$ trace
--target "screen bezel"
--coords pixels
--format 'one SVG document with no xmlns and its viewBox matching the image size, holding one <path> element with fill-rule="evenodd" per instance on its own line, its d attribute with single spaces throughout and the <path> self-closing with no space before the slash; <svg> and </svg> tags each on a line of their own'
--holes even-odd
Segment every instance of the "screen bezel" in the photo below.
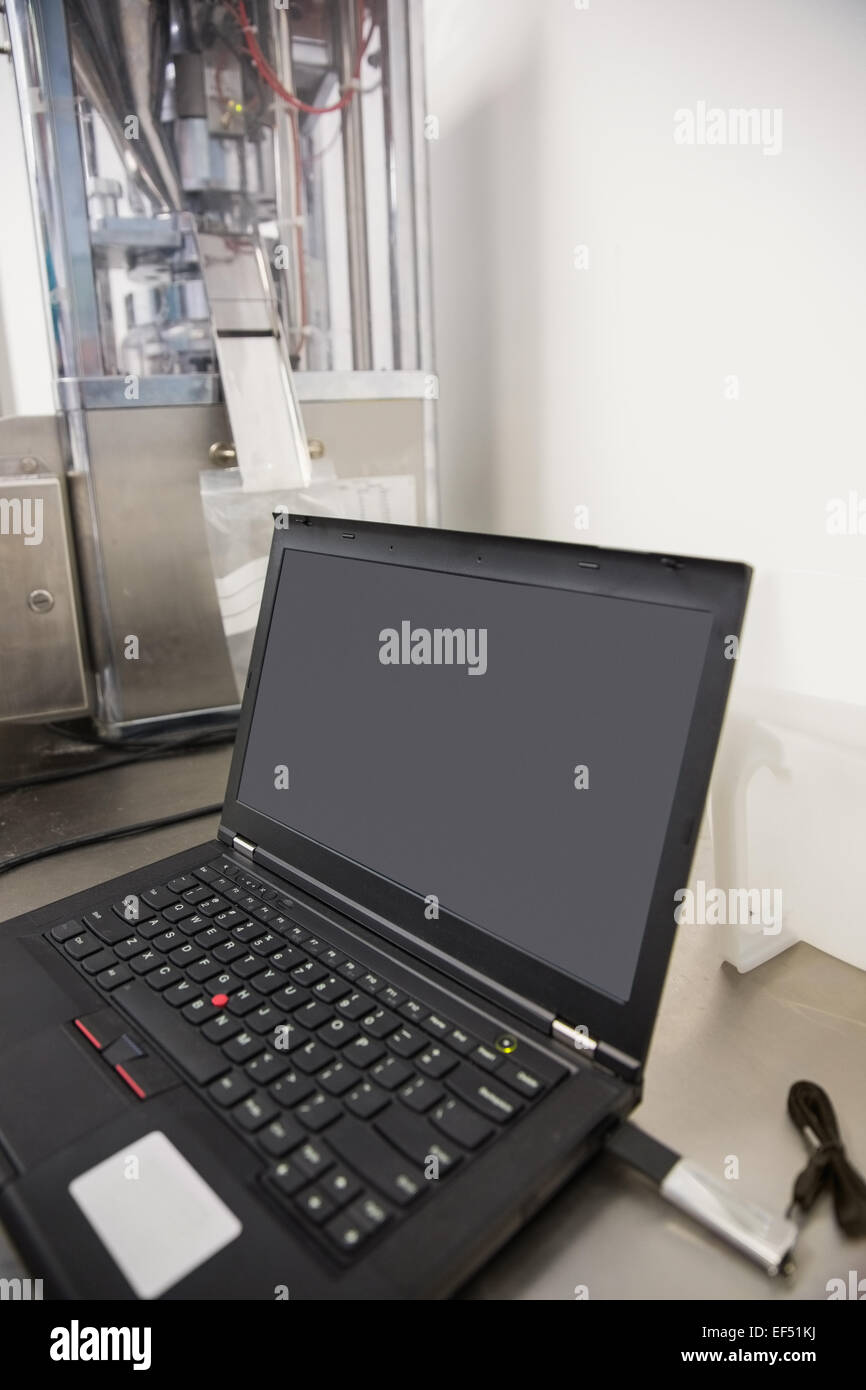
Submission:
<svg viewBox="0 0 866 1390">
<path fill-rule="evenodd" d="M 724 657 L 726 638 L 739 635 L 752 571 L 745 564 L 533 540 L 284 514 L 275 529 L 221 824 L 299 872 L 396 927 L 404 946 L 406 932 L 562 1019 L 642 1062 L 648 1049 L 675 932 L 674 893 L 687 884 L 735 662 Z M 711 615 L 711 629 L 629 1000 L 621 1002 L 443 909 L 426 934 L 416 930 L 423 917 L 423 897 L 236 800 L 284 554 L 290 549 L 532 585 L 702 610 Z"/>
</svg>

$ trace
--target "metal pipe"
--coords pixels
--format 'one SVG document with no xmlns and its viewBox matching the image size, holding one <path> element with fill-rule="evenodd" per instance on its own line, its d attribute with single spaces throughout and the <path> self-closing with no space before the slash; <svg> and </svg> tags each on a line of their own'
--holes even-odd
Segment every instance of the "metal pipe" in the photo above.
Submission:
<svg viewBox="0 0 866 1390">
<path fill-rule="evenodd" d="M 353 99 L 341 112 L 346 215 L 347 245 L 353 364 L 355 370 L 371 370 L 373 366 L 371 318 L 362 114 L 360 94 L 356 93 Z M 336 48 L 341 89 L 345 92 L 355 77 L 354 68 L 360 40 L 358 5 L 355 0 L 337 0 L 335 11 L 337 22 Z"/>
</svg>

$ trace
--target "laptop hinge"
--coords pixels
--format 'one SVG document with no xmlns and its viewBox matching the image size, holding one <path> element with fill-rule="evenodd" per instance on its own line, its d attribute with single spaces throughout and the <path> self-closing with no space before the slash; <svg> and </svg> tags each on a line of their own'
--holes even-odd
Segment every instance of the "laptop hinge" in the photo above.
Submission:
<svg viewBox="0 0 866 1390">
<path fill-rule="evenodd" d="M 253 859 L 256 846 L 239 835 L 235 833 L 232 840 L 232 847 L 237 852 L 252 860 Z"/>
<path fill-rule="evenodd" d="M 554 1019 L 551 1029 L 553 1036 L 558 1040 L 586 1055 L 624 1079 L 635 1083 L 639 1081 L 641 1076 L 641 1063 L 627 1054 L 603 1042 L 591 1038 L 586 1027 L 575 1027 L 559 1019 Z"/>
</svg>

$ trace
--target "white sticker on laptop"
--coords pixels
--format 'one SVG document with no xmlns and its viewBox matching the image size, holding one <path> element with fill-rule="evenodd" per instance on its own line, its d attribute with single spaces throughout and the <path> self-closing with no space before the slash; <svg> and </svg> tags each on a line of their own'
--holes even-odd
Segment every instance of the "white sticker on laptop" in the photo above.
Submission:
<svg viewBox="0 0 866 1390">
<path fill-rule="evenodd" d="M 76 1178 L 69 1186 L 69 1192 L 140 1299 L 155 1299 L 238 1237 L 243 1225 L 163 1133 L 154 1130 Z"/>
</svg>

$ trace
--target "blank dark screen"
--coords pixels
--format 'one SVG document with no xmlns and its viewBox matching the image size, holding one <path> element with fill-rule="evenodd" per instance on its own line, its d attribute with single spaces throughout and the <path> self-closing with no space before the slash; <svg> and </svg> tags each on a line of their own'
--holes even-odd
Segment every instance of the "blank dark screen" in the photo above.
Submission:
<svg viewBox="0 0 866 1390">
<path fill-rule="evenodd" d="M 710 632 L 711 616 L 703 611 L 288 549 L 284 554 L 241 777 L 238 801 L 426 898 L 435 896 L 442 909 L 619 1000 L 629 998 Z M 445 661 L 450 638 L 439 647 L 440 661 L 383 664 L 381 634 L 406 624 L 421 656 L 436 657 L 435 631 L 486 632 L 486 670 Z M 417 920 L 403 924 L 435 941 L 436 926 L 419 905 Z"/>
</svg>

